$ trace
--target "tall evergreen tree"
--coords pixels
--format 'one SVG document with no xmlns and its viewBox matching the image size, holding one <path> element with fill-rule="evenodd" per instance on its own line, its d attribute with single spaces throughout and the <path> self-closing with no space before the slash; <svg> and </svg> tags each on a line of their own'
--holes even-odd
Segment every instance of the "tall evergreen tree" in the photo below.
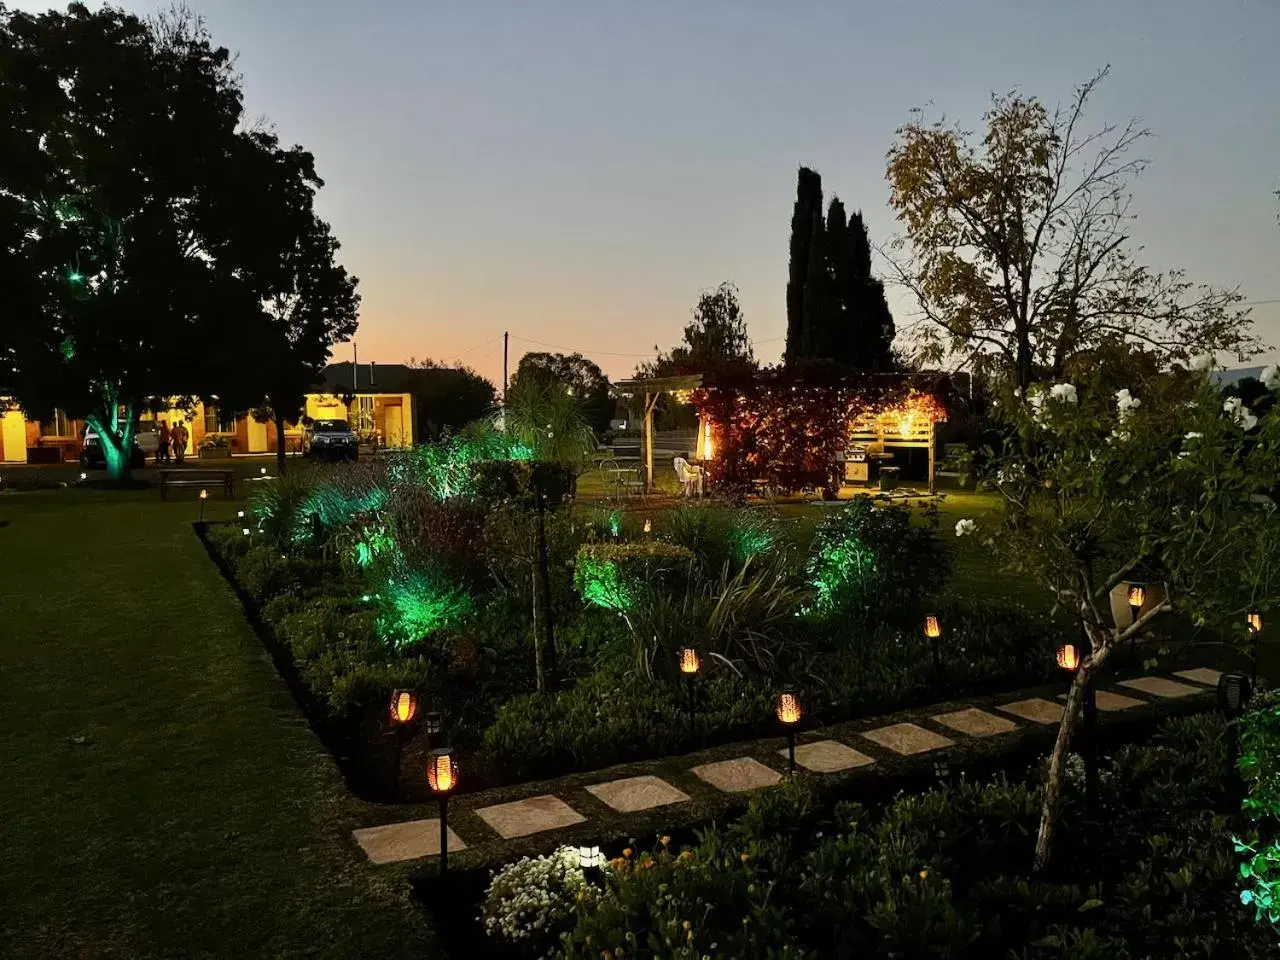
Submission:
<svg viewBox="0 0 1280 960">
<path fill-rule="evenodd" d="M 859 210 L 850 215 L 846 231 L 846 261 L 842 268 L 837 270 L 837 276 L 841 281 L 841 302 L 847 318 L 843 328 L 848 331 L 845 341 L 849 353 L 841 360 L 862 369 L 886 371 L 893 365 L 891 348 L 895 333 L 894 321 L 886 300 L 883 283 L 871 275 L 871 250 L 867 228 Z"/>
<path fill-rule="evenodd" d="M 810 267 L 812 245 L 816 227 L 819 233 L 822 229 L 822 190 L 820 174 L 809 168 L 800 166 L 797 181 L 797 196 L 793 212 L 789 253 L 789 276 L 786 293 L 787 317 L 787 332 L 784 359 L 789 363 L 804 358 L 802 343 L 804 338 L 805 289 Z"/>
</svg>

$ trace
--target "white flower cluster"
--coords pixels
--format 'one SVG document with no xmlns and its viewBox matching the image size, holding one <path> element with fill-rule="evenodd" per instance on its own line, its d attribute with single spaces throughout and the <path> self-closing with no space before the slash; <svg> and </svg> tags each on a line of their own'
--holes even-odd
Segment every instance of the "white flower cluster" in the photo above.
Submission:
<svg viewBox="0 0 1280 960">
<path fill-rule="evenodd" d="M 1128 388 L 1123 388 L 1116 393 L 1118 423 L 1108 440 L 1128 441 L 1131 435 L 1126 423 L 1127 419 L 1132 412 L 1141 406 L 1141 400 L 1133 396 Z"/>
<path fill-rule="evenodd" d="M 1039 389 L 1029 393 L 1027 398 L 1032 408 L 1034 420 L 1041 426 L 1045 426 L 1046 401 L 1051 401 L 1073 405 L 1077 404 L 1078 398 L 1076 387 L 1069 383 L 1053 384 L 1048 390 Z"/>
<path fill-rule="evenodd" d="M 1215 358 L 1213 354 L 1209 353 L 1203 353 L 1192 357 L 1190 363 L 1192 371 L 1206 373 L 1214 369 L 1215 365 Z"/>
<path fill-rule="evenodd" d="M 1251 430 L 1258 422 L 1257 418 L 1243 403 L 1240 397 L 1230 397 L 1224 400 L 1223 411 L 1245 431 Z"/>
<path fill-rule="evenodd" d="M 555 929 L 574 912 L 578 899 L 592 890 L 580 867 L 576 848 L 565 846 L 546 856 L 522 859 L 505 867 L 494 875 L 487 890 L 481 918 L 488 934 L 514 942 L 529 942 L 554 936 Z"/>
<path fill-rule="evenodd" d="M 1260 380 L 1269 391 L 1276 391 L 1280 386 L 1280 365 L 1272 364 L 1264 367 L 1260 375 Z"/>
<path fill-rule="evenodd" d="M 957 521 L 955 528 L 955 533 L 957 537 L 963 537 L 977 531 L 977 524 L 974 519 L 964 518 Z"/>
</svg>

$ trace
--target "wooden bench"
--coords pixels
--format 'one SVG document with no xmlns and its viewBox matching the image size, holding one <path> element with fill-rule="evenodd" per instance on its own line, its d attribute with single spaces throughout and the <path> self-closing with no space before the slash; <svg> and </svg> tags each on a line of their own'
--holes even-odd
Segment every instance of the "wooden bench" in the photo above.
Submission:
<svg viewBox="0 0 1280 960">
<path fill-rule="evenodd" d="M 157 471 L 160 483 L 160 494 L 162 500 L 166 499 L 167 488 L 171 486 L 207 486 L 213 483 L 221 483 L 225 496 L 229 498 L 233 496 L 233 470 L 229 468 L 194 468 L 161 469 Z"/>
</svg>

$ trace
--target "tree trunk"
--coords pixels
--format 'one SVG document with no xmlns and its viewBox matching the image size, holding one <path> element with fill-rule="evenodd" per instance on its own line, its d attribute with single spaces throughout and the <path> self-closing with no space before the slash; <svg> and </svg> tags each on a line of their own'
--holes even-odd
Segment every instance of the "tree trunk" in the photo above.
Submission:
<svg viewBox="0 0 1280 960">
<path fill-rule="evenodd" d="M 277 451 L 277 469 L 278 475 L 284 475 L 286 464 L 286 451 L 285 422 L 283 416 L 279 414 L 275 414 L 274 421 L 276 429 Z"/>
<path fill-rule="evenodd" d="M 107 475 L 112 481 L 128 481 L 131 477 L 131 456 L 136 423 L 134 408 L 130 407 L 127 412 L 123 431 L 119 432 L 119 425 L 115 416 L 100 417 L 95 414 L 87 415 L 86 422 L 96 433 L 102 448 Z"/>
<path fill-rule="evenodd" d="M 1017 368 L 1016 373 L 1018 386 L 1024 397 L 1032 382 L 1033 376 L 1033 359 L 1029 336 L 1025 330 L 1019 330 L 1017 334 Z"/>
<path fill-rule="evenodd" d="M 1076 672 L 1068 696 L 1059 730 L 1051 756 L 1044 787 L 1045 791 L 1034 857 L 1034 869 L 1038 874 L 1047 868 L 1051 860 L 1053 834 L 1061 804 L 1065 762 L 1074 730 L 1084 702 L 1085 685 L 1093 675 L 1094 669 L 1090 661 Z"/>
<path fill-rule="evenodd" d="M 541 592 L 538 566 L 536 556 L 530 568 L 531 576 L 532 600 L 533 638 L 535 656 L 536 688 L 539 693 L 546 693 L 546 682 L 543 639 L 541 630 L 540 601 Z"/>
<path fill-rule="evenodd" d="M 554 679 L 557 669 L 557 654 L 554 630 L 554 620 L 552 608 L 548 549 L 545 526 L 545 509 L 539 501 L 537 516 L 538 571 L 543 595 L 543 605 L 542 609 L 545 639 L 542 646 L 545 673 Z"/>
</svg>

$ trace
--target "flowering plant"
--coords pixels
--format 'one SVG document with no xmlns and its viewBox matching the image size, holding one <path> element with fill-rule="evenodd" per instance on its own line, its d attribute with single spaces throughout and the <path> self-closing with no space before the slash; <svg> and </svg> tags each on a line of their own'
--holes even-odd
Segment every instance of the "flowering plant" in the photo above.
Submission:
<svg viewBox="0 0 1280 960">
<path fill-rule="evenodd" d="M 594 888 L 587 882 L 575 848 L 565 846 L 548 855 L 534 858 L 526 857 L 505 867 L 494 875 L 487 890 L 481 918 L 488 934 L 512 943 L 535 948 L 544 956 L 550 956 L 556 940 L 579 905 L 595 896 Z"/>
</svg>

